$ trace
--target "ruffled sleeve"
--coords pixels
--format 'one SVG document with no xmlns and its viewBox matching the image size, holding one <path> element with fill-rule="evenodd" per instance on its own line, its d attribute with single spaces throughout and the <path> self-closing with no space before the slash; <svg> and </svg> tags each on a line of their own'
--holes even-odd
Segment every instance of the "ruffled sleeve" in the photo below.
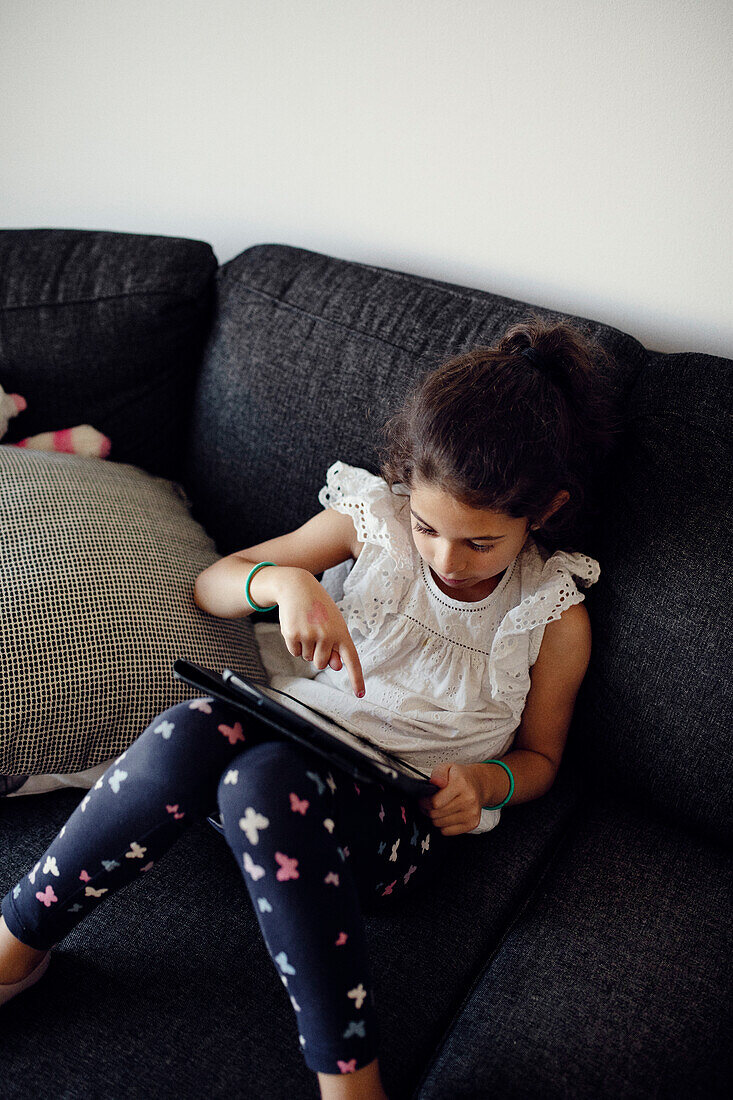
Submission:
<svg viewBox="0 0 733 1100">
<path fill-rule="evenodd" d="M 352 516 L 359 541 L 365 544 L 352 569 L 346 573 L 340 565 L 324 572 L 321 582 L 340 608 L 350 630 L 357 629 L 365 636 L 376 634 L 382 627 L 388 616 L 395 611 L 399 600 L 416 576 L 417 554 L 410 532 L 409 513 L 405 492 L 391 490 L 383 479 L 363 469 L 336 462 L 327 470 L 327 482 L 317 495 L 321 504 Z"/>
<path fill-rule="evenodd" d="M 543 563 L 539 553 L 529 560 L 522 578 L 522 589 L 527 592 L 518 604 L 507 613 L 499 626 L 492 645 L 489 671 L 492 696 L 507 705 L 515 718 L 520 719 L 531 683 L 529 670 L 537 658 L 547 623 L 560 617 L 567 608 L 586 599 L 577 586 L 588 587 L 596 582 L 600 575 L 600 567 L 597 561 L 583 554 L 557 551 Z"/>
<path fill-rule="evenodd" d="M 405 513 L 409 514 L 405 495 L 391 491 L 383 479 L 363 469 L 336 462 L 327 471 L 327 483 L 319 492 L 318 499 L 324 508 L 329 507 L 352 516 L 359 542 L 376 544 L 386 549 L 398 570 L 411 573 L 414 568 L 412 553 L 413 544 L 406 524 Z"/>
</svg>

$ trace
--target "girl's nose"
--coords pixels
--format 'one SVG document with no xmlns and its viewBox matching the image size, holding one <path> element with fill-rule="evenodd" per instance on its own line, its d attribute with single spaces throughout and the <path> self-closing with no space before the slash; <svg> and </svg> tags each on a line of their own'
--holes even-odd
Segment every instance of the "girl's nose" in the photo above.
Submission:
<svg viewBox="0 0 733 1100">
<path fill-rule="evenodd" d="M 436 555 L 436 568 L 441 575 L 449 577 L 461 577 L 465 571 L 460 560 L 460 553 L 449 548 L 438 552 Z"/>
</svg>

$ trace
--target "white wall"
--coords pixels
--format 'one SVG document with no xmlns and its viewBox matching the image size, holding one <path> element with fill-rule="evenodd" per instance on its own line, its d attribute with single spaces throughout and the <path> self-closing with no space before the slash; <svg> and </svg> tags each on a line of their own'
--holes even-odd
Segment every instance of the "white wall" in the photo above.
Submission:
<svg viewBox="0 0 733 1100">
<path fill-rule="evenodd" d="M 731 50 L 733 6 L 728 0 L 0 0 L 0 221 L 4 228 L 70 227 L 181 235 L 210 241 L 221 263 L 253 243 L 279 242 L 480 288 L 607 322 L 661 351 L 700 350 L 733 357 Z"/>
</svg>

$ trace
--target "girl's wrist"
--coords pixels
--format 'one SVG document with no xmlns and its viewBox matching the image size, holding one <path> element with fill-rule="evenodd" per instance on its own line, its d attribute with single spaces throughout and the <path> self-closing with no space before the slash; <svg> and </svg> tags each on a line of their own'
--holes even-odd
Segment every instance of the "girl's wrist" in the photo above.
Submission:
<svg viewBox="0 0 733 1100">
<path fill-rule="evenodd" d="M 249 578 L 248 590 L 251 601 L 261 609 L 268 608 L 279 603 L 280 582 L 284 579 L 275 575 L 284 568 L 273 563 L 265 565 L 253 572 L 259 563 L 252 563 L 246 562 L 245 587 Z"/>
<path fill-rule="evenodd" d="M 286 586 L 311 582 L 318 583 L 310 572 L 299 567 L 289 567 L 273 564 L 264 566 L 256 571 L 250 580 L 249 593 L 252 601 L 262 608 L 269 607 L 273 604 L 280 605 Z M 245 584 L 257 562 L 246 562 L 247 568 L 245 574 Z"/>
<path fill-rule="evenodd" d="M 494 807 L 505 800 L 511 789 L 512 785 L 506 770 L 500 765 L 493 762 L 484 762 L 474 765 L 478 770 L 479 779 L 481 790 L 481 807 Z"/>
</svg>

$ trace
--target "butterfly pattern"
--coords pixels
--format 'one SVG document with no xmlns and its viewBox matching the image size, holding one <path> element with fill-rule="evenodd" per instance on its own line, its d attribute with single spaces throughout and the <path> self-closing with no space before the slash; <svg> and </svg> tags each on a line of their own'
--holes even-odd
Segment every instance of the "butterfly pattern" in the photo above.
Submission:
<svg viewBox="0 0 733 1100">
<path fill-rule="evenodd" d="M 55 894 L 52 886 L 48 885 L 43 892 L 38 891 L 35 896 L 44 906 L 49 907 L 60 899 Z"/>
<path fill-rule="evenodd" d="M 361 982 L 357 987 L 348 991 L 348 997 L 353 999 L 355 1003 L 355 1007 L 359 1010 L 362 1006 L 363 1002 L 366 997 L 367 993 Z"/>
<path fill-rule="evenodd" d="M 109 785 L 117 795 L 119 792 L 121 783 L 128 778 L 128 773 L 120 769 L 116 769 L 112 776 L 109 779 Z"/>
<path fill-rule="evenodd" d="M 353 890 L 352 873 L 343 868 L 348 858 L 357 878 L 380 868 L 369 886 L 376 896 L 388 897 L 408 888 L 413 877 L 421 878 L 423 861 L 435 862 L 427 819 L 409 802 L 394 796 L 383 784 L 343 782 L 315 761 L 291 771 L 292 757 L 283 758 L 282 783 L 253 786 L 247 768 L 247 737 L 234 712 L 211 697 L 188 700 L 158 716 L 139 739 L 115 760 L 77 807 L 71 829 L 64 825 L 51 847 L 12 890 L 13 902 L 27 927 L 35 930 L 43 941 L 61 940 L 99 901 L 139 875 L 150 871 L 171 843 L 170 819 L 187 826 L 196 820 L 204 778 L 211 785 L 212 805 L 218 788 L 222 824 L 227 806 L 226 839 L 235 855 L 268 949 L 298 1017 L 299 1041 L 307 1060 L 309 1050 L 320 1051 L 318 1068 L 327 1072 L 354 1073 L 374 1058 L 374 997 L 367 980 L 357 981 L 361 965 L 368 974 L 360 928 L 351 927 L 344 915 L 352 910 L 339 907 L 338 924 L 330 915 L 335 891 Z M 328 1034 L 342 1036 L 329 1067 L 323 1065 L 322 1003 L 313 997 L 313 980 L 321 989 L 324 972 L 340 992 L 343 1004 L 340 1030 L 334 1031 L 330 1021 Z M 313 933 L 307 938 L 313 957 L 302 950 L 300 931 L 307 916 L 301 900 L 305 891 L 320 937 L 316 948 Z M 153 773 L 170 777 L 155 806 L 151 803 L 149 777 Z M 194 757 L 190 783 L 181 780 L 180 757 Z M 210 763 L 199 747 L 207 729 L 211 737 Z M 133 841 L 124 832 L 144 820 L 144 828 Z M 294 922 L 293 905 L 302 905 Z"/>
<path fill-rule="evenodd" d="M 296 970 L 288 961 L 287 954 L 282 950 L 275 958 L 274 960 L 280 968 L 283 974 L 294 975 L 296 974 Z"/>
<path fill-rule="evenodd" d="M 130 845 L 130 850 L 124 854 L 127 859 L 142 859 L 147 852 L 147 848 L 141 847 L 137 842 L 133 841 Z"/>
<path fill-rule="evenodd" d="M 244 741 L 245 739 L 242 728 L 241 723 L 237 721 L 233 726 L 228 726 L 224 724 L 219 725 L 218 729 L 227 739 L 232 747 L 240 741 Z"/>
<path fill-rule="evenodd" d="M 300 874 L 297 870 L 298 860 L 289 857 L 279 852 L 275 852 L 275 858 L 280 865 L 280 869 L 276 873 L 277 880 L 282 881 L 299 878 Z"/>
<path fill-rule="evenodd" d="M 239 826 L 245 833 L 250 843 L 254 845 L 258 844 L 259 838 L 259 831 L 266 829 L 269 824 L 268 818 L 254 810 L 252 807 L 247 807 L 244 817 L 239 819 Z"/>
<path fill-rule="evenodd" d="M 316 773 L 308 771 L 306 774 L 307 778 L 311 779 L 316 784 L 319 796 L 323 794 L 325 790 L 325 785 L 323 781 L 320 776 Z"/>
<path fill-rule="evenodd" d="M 213 698 L 200 698 L 192 701 L 189 705 L 189 710 L 197 710 L 209 716 L 212 712 L 211 704 L 214 702 Z"/>
<path fill-rule="evenodd" d="M 307 800 L 300 800 L 296 794 L 291 792 L 289 796 L 290 798 L 291 810 L 305 815 L 306 812 L 310 804 Z"/>
<path fill-rule="evenodd" d="M 245 852 L 243 856 L 243 865 L 245 870 L 252 878 L 255 882 L 265 876 L 266 872 L 264 867 L 256 865 L 250 856 L 249 852 Z"/>
</svg>

